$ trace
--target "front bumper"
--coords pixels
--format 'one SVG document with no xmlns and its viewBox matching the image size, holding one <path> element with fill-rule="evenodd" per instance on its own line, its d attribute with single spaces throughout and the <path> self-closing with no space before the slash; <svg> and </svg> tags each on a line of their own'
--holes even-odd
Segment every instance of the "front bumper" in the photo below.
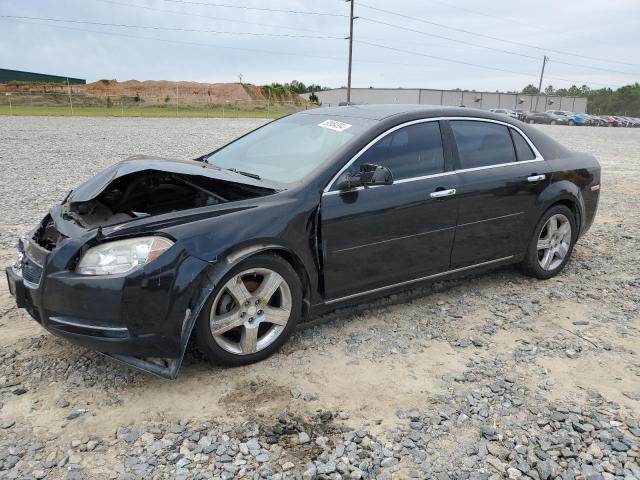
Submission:
<svg viewBox="0 0 640 480">
<path fill-rule="evenodd" d="M 178 360 L 183 355 L 190 329 L 208 291 L 201 280 L 207 278 L 208 263 L 189 255 L 177 244 L 149 265 L 125 275 L 85 276 L 63 268 L 78 251 L 71 239 L 66 244 L 50 252 L 32 243 L 21 265 L 5 268 L 10 293 L 15 297 L 17 307 L 25 309 L 41 325 L 50 332 L 93 350 L 116 357 L 148 357 Z"/>
</svg>

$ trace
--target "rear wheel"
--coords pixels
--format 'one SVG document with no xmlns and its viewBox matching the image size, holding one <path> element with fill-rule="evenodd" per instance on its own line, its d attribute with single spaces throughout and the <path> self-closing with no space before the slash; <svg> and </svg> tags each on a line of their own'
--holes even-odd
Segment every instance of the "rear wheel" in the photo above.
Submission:
<svg viewBox="0 0 640 480">
<path fill-rule="evenodd" d="M 531 119 L 527 122 L 530 124 L 534 124 L 536 122 L 532 119 Z"/>
<path fill-rule="evenodd" d="M 557 125 L 557 121 L 555 120 L 553 120 L 549 123 L 552 125 Z"/>
<path fill-rule="evenodd" d="M 289 263 L 277 255 L 261 254 L 243 261 L 224 277 L 206 305 L 196 325 L 196 340 L 200 349 L 211 362 L 232 366 L 251 363 L 264 359 L 273 353 L 283 344 L 293 331 L 301 316 L 302 304 L 302 289 L 300 281 L 296 273 Z"/>
<path fill-rule="evenodd" d="M 558 274 L 565 266 L 571 255 L 577 235 L 577 225 L 572 211 L 564 205 L 557 205 L 547 210 L 538 223 L 528 246 L 525 258 L 521 264 L 523 271 L 527 274 L 540 279 L 548 279 Z"/>
<path fill-rule="evenodd" d="M 569 126 L 574 126 L 575 124 L 574 120 L 569 120 L 568 123 Z"/>
</svg>

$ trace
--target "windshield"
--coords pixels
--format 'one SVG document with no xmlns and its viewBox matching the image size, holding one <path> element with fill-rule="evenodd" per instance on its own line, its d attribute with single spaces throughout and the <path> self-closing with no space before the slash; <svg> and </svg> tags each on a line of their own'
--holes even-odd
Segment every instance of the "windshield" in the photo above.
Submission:
<svg viewBox="0 0 640 480">
<path fill-rule="evenodd" d="M 281 183 L 292 183 L 300 180 L 325 161 L 341 147 L 349 142 L 374 123 L 374 121 L 360 118 L 342 117 L 334 118 L 313 114 L 307 114 L 289 116 L 271 123 L 254 131 L 209 155 L 206 161 L 219 167 Z"/>
</svg>

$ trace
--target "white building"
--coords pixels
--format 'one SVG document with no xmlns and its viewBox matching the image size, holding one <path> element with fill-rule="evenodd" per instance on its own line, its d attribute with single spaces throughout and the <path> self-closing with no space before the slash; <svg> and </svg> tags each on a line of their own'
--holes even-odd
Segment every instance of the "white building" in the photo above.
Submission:
<svg viewBox="0 0 640 480">
<path fill-rule="evenodd" d="M 570 111 L 578 113 L 586 113 L 587 97 L 570 97 L 526 95 L 510 93 L 482 92 L 459 90 L 414 89 L 390 88 L 351 88 L 351 102 L 358 104 L 422 104 L 429 105 L 462 106 L 470 108 L 490 109 L 495 108 L 521 109 L 532 111 L 544 111 L 549 109 Z M 334 106 L 346 101 L 346 87 L 315 92 L 316 95 L 323 106 Z M 306 99 L 310 94 L 304 94 Z"/>
</svg>

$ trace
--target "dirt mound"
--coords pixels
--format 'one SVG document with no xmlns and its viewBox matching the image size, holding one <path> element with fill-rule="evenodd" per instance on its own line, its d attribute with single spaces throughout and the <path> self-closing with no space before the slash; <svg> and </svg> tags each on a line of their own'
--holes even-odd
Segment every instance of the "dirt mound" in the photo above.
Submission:
<svg viewBox="0 0 640 480">
<path fill-rule="evenodd" d="M 145 81 L 131 80 L 122 81 L 103 79 L 85 85 L 81 85 L 43 84 L 16 83 L 0 84 L 0 92 L 18 92 L 68 93 L 70 89 L 73 94 L 84 94 L 101 97 L 139 97 L 150 100 L 163 101 L 168 98 L 175 99 L 177 86 L 178 97 L 188 99 L 190 103 L 214 103 L 237 102 L 267 101 L 269 94 L 268 90 L 251 84 L 229 83 L 207 83 L 180 81 L 176 82 L 163 80 L 149 80 Z M 304 103 L 304 99 L 293 93 L 289 92 L 282 95 L 271 94 L 272 102 L 283 102 Z"/>
</svg>

